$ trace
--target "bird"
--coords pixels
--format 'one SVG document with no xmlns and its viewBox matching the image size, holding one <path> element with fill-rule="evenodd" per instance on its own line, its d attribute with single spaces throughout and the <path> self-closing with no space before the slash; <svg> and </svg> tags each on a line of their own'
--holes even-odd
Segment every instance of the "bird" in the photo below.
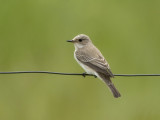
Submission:
<svg viewBox="0 0 160 120">
<path fill-rule="evenodd" d="M 98 77 L 100 79 L 105 82 L 115 98 L 117 98 L 121 96 L 121 95 L 112 82 L 111 79 L 112 78 L 114 77 L 113 73 L 112 73 L 109 65 L 105 58 L 104 58 L 102 54 L 99 50 L 92 42 L 89 36 L 88 36 L 84 34 L 80 34 L 76 36 L 71 40 L 67 40 L 67 42 L 69 42 L 73 43 L 75 47 L 74 56 L 75 59 L 78 63 L 85 71 L 85 73 L 94 75 Z"/>
</svg>

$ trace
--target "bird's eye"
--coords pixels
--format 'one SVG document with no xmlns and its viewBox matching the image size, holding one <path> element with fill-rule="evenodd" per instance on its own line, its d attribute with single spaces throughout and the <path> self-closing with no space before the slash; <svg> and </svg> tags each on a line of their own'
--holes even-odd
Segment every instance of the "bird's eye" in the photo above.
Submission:
<svg viewBox="0 0 160 120">
<path fill-rule="evenodd" d="M 79 42 L 82 42 L 82 39 L 79 39 Z"/>
</svg>

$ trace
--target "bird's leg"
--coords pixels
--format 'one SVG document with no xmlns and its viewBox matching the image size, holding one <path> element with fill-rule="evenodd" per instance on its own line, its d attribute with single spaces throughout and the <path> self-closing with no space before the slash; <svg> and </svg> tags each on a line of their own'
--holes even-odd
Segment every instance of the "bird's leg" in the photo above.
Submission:
<svg viewBox="0 0 160 120">
<path fill-rule="evenodd" d="M 95 78 L 98 78 L 96 77 L 98 76 L 94 75 Z"/>
<path fill-rule="evenodd" d="M 85 72 L 81 74 L 83 75 L 81 76 L 86 77 L 86 72 Z"/>
</svg>

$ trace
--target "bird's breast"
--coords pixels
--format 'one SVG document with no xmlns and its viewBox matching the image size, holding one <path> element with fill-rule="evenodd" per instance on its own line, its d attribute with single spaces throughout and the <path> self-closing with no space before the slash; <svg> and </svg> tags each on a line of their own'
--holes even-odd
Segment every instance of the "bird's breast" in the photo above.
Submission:
<svg viewBox="0 0 160 120">
<path fill-rule="evenodd" d="M 74 57 L 75 59 L 82 68 L 89 74 L 97 75 L 96 74 L 96 72 L 92 69 L 81 62 L 77 59 L 75 52 L 74 53 Z"/>
</svg>

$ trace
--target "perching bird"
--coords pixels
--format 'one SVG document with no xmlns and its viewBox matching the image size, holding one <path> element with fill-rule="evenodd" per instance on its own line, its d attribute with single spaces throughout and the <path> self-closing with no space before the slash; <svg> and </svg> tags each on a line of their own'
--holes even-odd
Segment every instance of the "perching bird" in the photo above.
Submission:
<svg viewBox="0 0 160 120">
<path fill-rule="evenodd" d="M 90 39 L 87 35 L 82 34 L 78 35 L 71 40 L 66 41 L 74 43 L 75 48 L 74 57 L 76 60 L 80 65 L 88 74 L 92 74 L 96 76 L 100 79 L 104 81 L 107 84 L 111 91 L 114 97 L 117 98 L 121 96 L 119 92 L 115 87 L 110 78 L 114 77 L 114 76 L 111 71 L 109 65 L 99 50 L 95 47 Z"/>
</svg>

